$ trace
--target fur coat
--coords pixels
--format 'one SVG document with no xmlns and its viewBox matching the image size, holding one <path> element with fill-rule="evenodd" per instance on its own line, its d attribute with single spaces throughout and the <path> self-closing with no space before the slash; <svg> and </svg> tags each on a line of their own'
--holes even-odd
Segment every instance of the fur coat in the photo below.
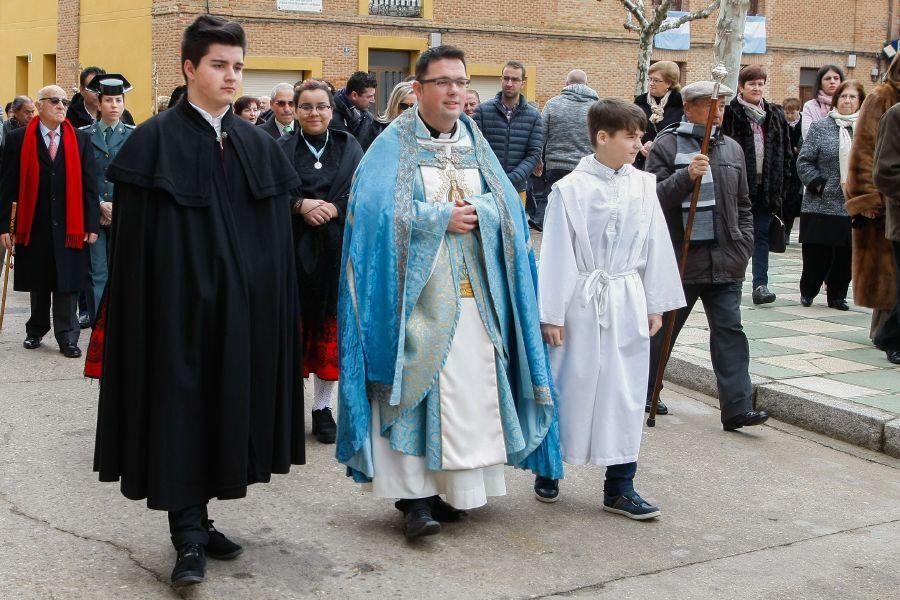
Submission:
<svg viewBox="0 0 900 600">
<path fill-rule="evenodd" d="M 875 88 L 865 99 L 857 122 L 849 161 L 846 185 L 846 208 L 853 221 L 852 237 L 853 241 L 852 270 L 854 302 L 862 306 L 888 309 L 894 307 L 896 290 L 895 283 L 896 274 L 891 243 L 885 236 L 884 199 L 877 189 L 873 180 L 874 155 L 879 122 L 883 114 L 900 100 L 900 82 L 886 81 Z M 873 220 L 866 218 L 859 213 L 872 209 L 880 210 L 881 216 Z"/>
</svg>

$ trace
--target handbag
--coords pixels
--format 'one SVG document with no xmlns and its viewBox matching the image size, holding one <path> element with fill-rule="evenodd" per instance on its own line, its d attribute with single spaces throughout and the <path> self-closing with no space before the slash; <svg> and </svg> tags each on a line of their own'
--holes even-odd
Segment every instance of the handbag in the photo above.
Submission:
<svg viewBox="0 0 900 600">
<path fill-rule="evenodd" d="M 773 253 L 786 253 L 786 234 L 784 222 L 779 214 L 772 214 L 768 232 L 769 251 Z"/>
</svg>

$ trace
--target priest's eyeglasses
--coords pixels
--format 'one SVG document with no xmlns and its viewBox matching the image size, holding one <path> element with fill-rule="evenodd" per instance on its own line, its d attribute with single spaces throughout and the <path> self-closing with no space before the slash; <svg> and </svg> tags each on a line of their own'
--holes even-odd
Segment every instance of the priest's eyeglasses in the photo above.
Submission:
<svg viewBox="0 0 900 600">
<path fill-rule="evenodd" d="M 469 79 L 460 79 L 437 78 L 433 79 L 418 80 L 422 85 L 431 83 L 441 90 L 448 89 L 451 85 L 464 89 L 469 87 L 470 81 Z"/>
<path fill-rule="evenodd" d="M 38 98 L 38 101 L 45 101 L 50 102 L 53 106 L 57 105 L 61 103 L 64 107 L 68 107 L 70 105 L 70 101 L 66 98 L 52 97 L 47 97 L 43 98 Z"/>
<path fill-rule="evenodd" d="M 314 105 L 308 103 L 304 103 L 297 106 L 302 113 L 309 114 L 315 111 L 319 113 L 324 113 L 329 111 L 333 108 L 331 105 L 323 103 Z"/>
</svg>

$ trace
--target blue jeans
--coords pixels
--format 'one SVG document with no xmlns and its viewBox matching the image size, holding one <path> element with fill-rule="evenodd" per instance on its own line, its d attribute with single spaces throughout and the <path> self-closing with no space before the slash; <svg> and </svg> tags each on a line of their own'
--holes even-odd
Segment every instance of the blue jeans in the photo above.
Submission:
<svg viewBox="0 0 900 600">
<path fill-rule="evenodd" d="M 768 285 L 769 243 L 769 228 L 771 223 L 772 217 L 771 213 L 754 214 L 754 248 L 752 258 L 752 286 L 754 290 L 761 285 Z"/>
<path fill-rule="evenodd" d="M 620 464 L 607 466 L 606 475 L 604 486 L 604 493 L 613 496 L 618 496 L 634 490 L 633 482 L 637 468 L 637 462 Z"/>
</svg>

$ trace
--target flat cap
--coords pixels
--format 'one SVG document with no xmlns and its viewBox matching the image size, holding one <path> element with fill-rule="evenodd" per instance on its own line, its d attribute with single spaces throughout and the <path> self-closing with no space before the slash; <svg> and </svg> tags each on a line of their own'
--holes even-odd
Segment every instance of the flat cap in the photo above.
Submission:
<svg viewBox="0 0 900 600">
<path fill-rule="evenodd" d="M 691 102 L 703 98 L 712 96 L 716 82 L 710 81 L 696 81 L 682 88 L 681 92 L 682 98 L 684 102 Z M 727 85 L 721 84 L 719 90 L 719 97 L 728 99 L 735 94 Z"/>
</svg>

